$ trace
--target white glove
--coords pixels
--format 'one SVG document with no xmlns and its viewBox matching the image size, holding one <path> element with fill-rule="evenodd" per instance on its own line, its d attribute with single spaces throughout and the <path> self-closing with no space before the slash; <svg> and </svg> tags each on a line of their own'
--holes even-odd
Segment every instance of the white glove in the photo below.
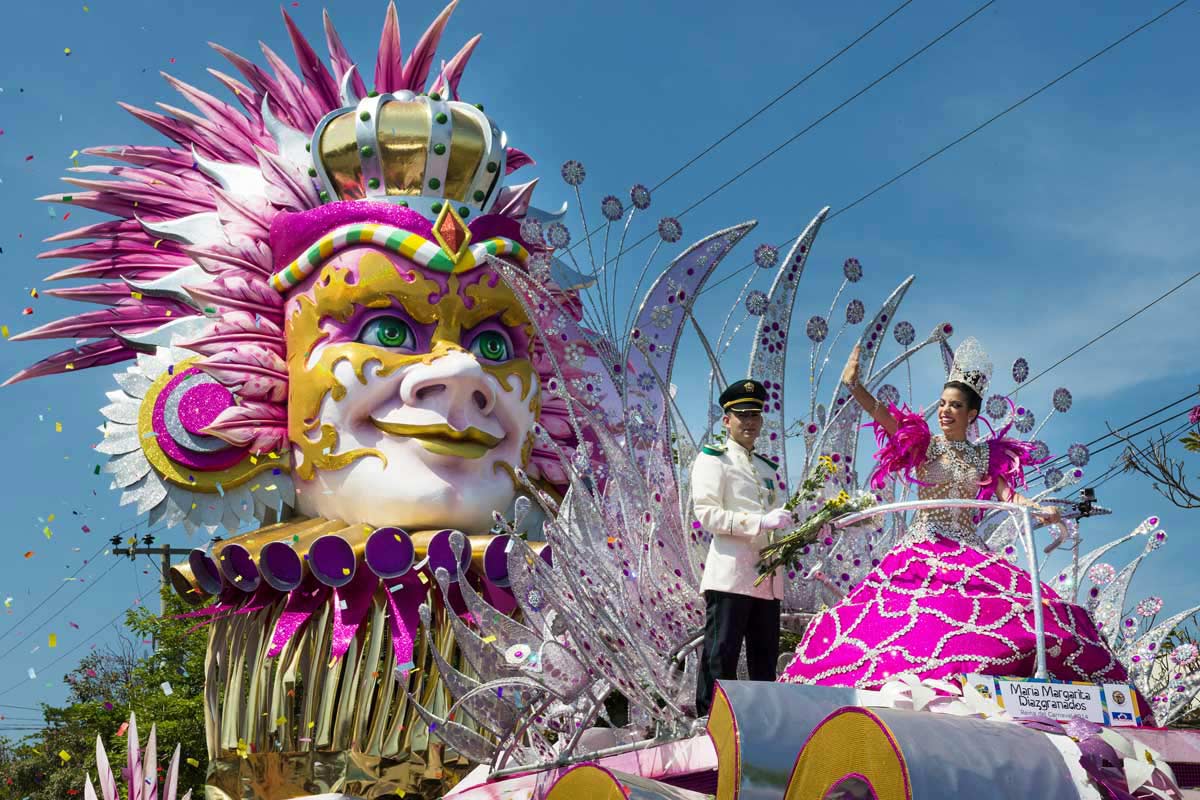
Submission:
<svg viewBox="0 0 1200 800">
<path fill-rule="evenodd" d="M 762 516 L 759 527 L 763 530 L 777 530 L 792 526 L 794 524 L 792 512 L 784 508 L 779 508 L 768 512 Z"/>
</svg>

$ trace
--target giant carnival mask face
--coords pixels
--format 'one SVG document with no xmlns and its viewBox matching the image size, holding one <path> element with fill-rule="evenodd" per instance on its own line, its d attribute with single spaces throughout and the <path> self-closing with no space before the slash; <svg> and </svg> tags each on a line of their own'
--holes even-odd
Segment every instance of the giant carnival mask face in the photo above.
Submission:
<svg viewBox="0 0 1200 800">
<path fill-rule="evenodd" d="M 370 93 L 337 45 L 333 62 L 341 82 L 319 80 L 298 96 L 265 78 L 241 93 L 258 118 L 249 122 L 225 105 L 216 110 L 245 141 L 234 145 L 197 127 L 186 151 L 128 148 L 104 151 L 138 166 L 117 168 L 128 183 L 110 182 L 78 199 L 127 219 L 86 229 L 103 244 L 79 246 L 101 260 L 57 275 L 119 277 L 128 282 L 63 290 L 63 296 L 115 306 L 29 330 L 23 338 L 100 338 L 45 359 L 12 380 L 136 359 L 107 409 L 105 452 L 124 499 L 155 520 L 231 530 L 291 507 L 309 516 L 380 526 L 484 532 L 513 508 L 523 470 L 549 489 L 564 482 L 555 460 L 533 446 L 535 426 L 542 412 L 541 383 L 552 375 L 544 354 L 534 353 L 534 329 L 514 293 L 500 277 L 498 260 L 519 271 L 540 260 L 539 283 L 552 292 L 549 250 L 521 238 L 534 184 L 505 186 L 506 175 L 529 162 L 481 108 L 458 100 L 456 86 L 475 41 L 462 48 L 427 90 L 434 49 L 452 6 L 436 21 L 402 69 L 382 60 Z M 384 36 L 387 52 L 398 51 L 398 31 L 391 7 Z M 561 421 L 549 435 L 571 448 L 571 433 Z M 54 253 L 74 258 L 77 247 Z"/>
<path fill-rule="evenodd" d="M 285 309 L 289 386 L 288 423 L 300 510 L 311 515 L 420 529 L 446 526 L 474 532 L 491 527 L 493 510 L 507 511 L 516 491 L 515 469 L 526 466 L 533 443 L 532 429 L 539 412 L 539 381 L 530 357 L 532 327 L 516 298 L 491 265 L 473 263 L 466 254 L 467 269 L 439 272 L 385 246 L 353 244 L 331 256 L 288 293 Z M 416 244 L 419 234 L 379 224 L 374 238 L 385 241 L 394 234 Z M 451 212 L 442 214 L 442 230 L 464 237 L 466 228 Z M 414 213 L 388 208 L 412 229 L 429 226 Z M 433 234 L 421 244 L 431 252 Z M 357 217 L 367 209 L 345 209 Z"/>
</svg>

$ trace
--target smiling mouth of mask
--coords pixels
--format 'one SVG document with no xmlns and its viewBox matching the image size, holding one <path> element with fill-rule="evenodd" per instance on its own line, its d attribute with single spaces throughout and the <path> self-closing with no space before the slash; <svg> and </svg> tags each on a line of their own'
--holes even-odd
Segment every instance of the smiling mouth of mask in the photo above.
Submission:
<svg viewBox="0 0 1200 800">
<path fill-rule="evenodd" d="M 372 419 L 373 426 L 390 435 L 414 439 L 426 450 L 435 454 L 474 459 L 480 458 L 503 440 L 474 427 L 460 431 L 443 424 L 423 425 L 412 425 L 384 422 Z"/>
</svg>

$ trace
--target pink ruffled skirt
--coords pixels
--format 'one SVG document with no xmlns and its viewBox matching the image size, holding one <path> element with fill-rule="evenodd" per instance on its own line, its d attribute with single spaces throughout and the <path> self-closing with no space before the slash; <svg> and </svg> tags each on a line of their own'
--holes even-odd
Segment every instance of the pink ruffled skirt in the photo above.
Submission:
<svg viewBox="0 0 1200 800">
<path fill-rule="evenodd" d="M 997 555 L 941 536 L 894 549 L 838 604 L 813 619 L 780 681 L 876 689 L 896 674 L 909 673 L 922 678 L 938 678 L 968 672 L 1027 677 L 1035 673 L 1035 638 L 1029 574 Z M 1058 679 L 1124 682 L 1128 674 L 1102 641 L 1086 609 L 1063 601 L 1051 588 L 1042 586 L 1049 671 Z"/>
</svg>

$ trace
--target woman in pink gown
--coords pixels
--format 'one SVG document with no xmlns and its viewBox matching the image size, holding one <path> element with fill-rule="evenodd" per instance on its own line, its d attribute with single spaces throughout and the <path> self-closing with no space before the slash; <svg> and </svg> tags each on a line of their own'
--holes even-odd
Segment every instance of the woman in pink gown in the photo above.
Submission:
<svg viewBox="0 0 1200 800">
<path fill-rule="evenodd" d="M 811 623 L 780 681 L 875 689 L 899 673 L 934 678 L 969 672 L 1028 677 L 1034 674 L 1036 641 L 1029 574 L 987 548 L 977 535 L 972 509 L 918 510 L 906 533 L 871 572 L 837 605 L 820 612 Z M 892 405 L 885 409 L 858 381 L 858 348 L 853 352 L 842 377 L 858 403 L 872 415 L 880 447 L 871 484 L 880 489 L 894 475 L 917 485 L 920 499 L 972 498 L 995 499 L 1030 506 L 1044 521 L 1057 521 L 1056 509 L 1039 507 L 1013 490 L 1024 485 L 1023 467 L 1032 463 L 1029 444 L 997 436 L 977 444 L 967 441 L 967 428 L 978 415 L 991 367 L 974 340 L 967 340 L 956 354 L 955 364 L 938 404 L 939 436 L 932 436 L 922 416 Z M 1048 585 L 1042 587 L 1049 672 L 1056 679 L 1123 682 L 1128 674 L 1102 641 L 1086 610 L 1061 599 Z"/>
</svg>

